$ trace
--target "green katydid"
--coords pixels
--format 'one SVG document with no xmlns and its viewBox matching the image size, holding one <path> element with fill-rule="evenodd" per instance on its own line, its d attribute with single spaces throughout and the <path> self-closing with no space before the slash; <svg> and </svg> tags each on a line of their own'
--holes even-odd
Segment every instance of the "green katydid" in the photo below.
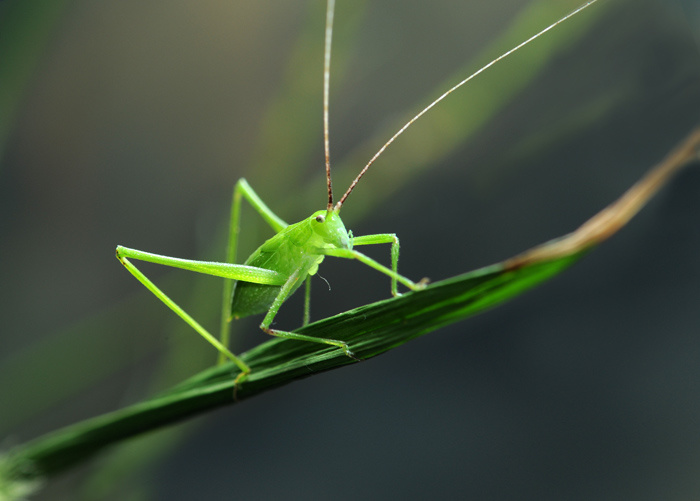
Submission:
<svg viewBox="0 0 700 501">
<path fill-rule="evenodd" d="M 306 283 L 306 295 L 304 303 L 304 326 L 309 322 L 310 279 L 326 256 L 355 259 L 391 278 L 391 295 L 398 295 L 398 282 L 413 291 L 423 288 L 428 280 L 414 282 L 398 273 L 399 239 L 392 233 L 355 236 L 345 228 L 339 213 L 345 201 L 369 168 L 391 143 L 419 118 L 451 93 L 496 63 L 597 1 L 590 0 L 565 16 L 492 61 L 445 92 L 411 119 L 388 140 L 363 168 L 337 203 L 333 200 L 329 147 L 329 87 L 332 31 L 335 0 L 328 0 L 325 33 L 323 104 L 325 164 L 328 200 L 326 209 L 317 211 L 299 223 L 289 225 L 271 211 L 244 179 L 239 179 L 234 188 L 229 225 L 229 235 L 226 262 L 203 262 L 169 257 L 118 246 L 115 252 L 121 263 L 148 289 L 218 350 L 220 363 L 227 359 L 236 364 L 241 371 L 238 380 L 251 373 L 251 368 L 227 348 L 230 320 L 256 314 L 266 313 L 259 327 L 268 334 L 284 338 L 324 344 L 342 349 L 348 357 L 356 358 L 346 342 L 333 339 L 318 338 L 270 328 L 281 306 L 302 284 Z M 222 300 L 222 315 L 219 340 L 211 334 L 164 293 L 130 262 L 130 258 L 225 278 Z M 242 264 L 235 264 L 239 231 L 240 211 L 242 199 L 246 200 L 277 233 L 264 243 Z M 391 244 L 391 269 L 355 250 L 356 245 Z"/>
</svg>

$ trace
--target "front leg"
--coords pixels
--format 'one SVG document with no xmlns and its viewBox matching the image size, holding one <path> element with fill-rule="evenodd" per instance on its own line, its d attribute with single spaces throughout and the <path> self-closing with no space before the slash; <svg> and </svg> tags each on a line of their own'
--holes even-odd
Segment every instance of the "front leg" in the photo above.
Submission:
<svg viewBox="0 0 700 501">
<path fill-rule="evenodd" d="M 422 289 L 427 281 L 427 279 L 423 279 L 419 283 L 415 283 L 398 273 L 398 265 L 400 244 L 397 235 L 393 234 L 375 234 L 356 237 L 352 239 L 353 246 L 363 245 L 384 244 L 391 243 L 391 270 L 378 263 L 367 256 L 356 251 L 356 255 L 340 255 L 332 254 L 338 257 L 356 259 L 391 277 L 391 293 L 395 296 L 399 295 L 397 286 L 397 282 L 400 282 L 412 290 Z"/>
<path fill-rule="evenodd" d="M 425 287 L 426 280 L 424 279 L 416 283 L 379 263 L 371 258 L 355 250 L 343 249 L 323 249 L 319 251 L 325 255 L 349 259 L 355 259 L 388 276 L 392 279 L 392 294 L 395 296 L 399 295 L 395 285 L 397 281 L 401 283 L 412 290 L 419 290 Z"/>
<path fill-rule="evenodd" d="M 353 238 L 352 242 L 353 246 L 360 245 L 367 245 L 391 243 L 391 260 L 392 270 L 395 275 L 398 275 L 398 267 L 399 251 L 400 247 L 399 240 L 396 234 L 374 234 L 372 235 L 366 235 Z M 399 295 L 397 285 L 397 279 L 395 276 L 391 276 L 391 292 L 393 296 Z"/>
</svg>

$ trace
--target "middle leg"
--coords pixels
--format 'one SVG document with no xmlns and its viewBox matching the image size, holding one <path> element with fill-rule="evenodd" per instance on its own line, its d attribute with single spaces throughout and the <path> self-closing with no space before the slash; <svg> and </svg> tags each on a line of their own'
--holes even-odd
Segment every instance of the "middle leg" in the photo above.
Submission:
<svg viewBox="0 0 700 501">
<path fill-rule="evenodd" d="M 287 281 L 281 288 L 260 325 L 261 330 L 268 334 L 279 337 L 297 340 L 324 344 L 334 346 L 341 348 L 348 357 L 358 360 L 349 348 L 346 342 L 338 340 L 309 336 L 270 328 L 271 325 L 280 307 L 289 296 L 294 289 L 295 282 L 301 280 L 302 270 L 298 270 L 291 275 Z"/>
</svg>

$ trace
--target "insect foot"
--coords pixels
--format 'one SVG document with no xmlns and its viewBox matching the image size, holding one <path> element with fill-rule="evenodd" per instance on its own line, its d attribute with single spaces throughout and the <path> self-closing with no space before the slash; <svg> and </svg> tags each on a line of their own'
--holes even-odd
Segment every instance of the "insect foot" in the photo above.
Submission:
<svg viewBox="0 0 700 501">
<path fill-rule="evenodd" d="M 410 284 L 409 287 L 411 291 L 416 291 L 424 289 L 429 283 L 430 282 L 429 278 L 425 277 L 418 281 L 420 282 Z M 403 294 L 398 292 L 393 293 L 394 297 L 399 297 L 403 295 Z"/>
<path fill-rule="evenodd" d="M 233 398 L 234 402 L 238 402 L 238 393 L 239 387 L 241 382 L 245 380 L 250 373 L 251 372 L 242 372 L 238 374 L 238 376 L 234 379 L 233 386 Z"/>
<path fill-rule="evenodd" d="M 414 290 L 421 290 L 425 288 L 430 282 L 430 279 L 426 277 L 423 277 L 416 285 L 416 289 Z"/>
<path fill-rule="evenodd" d="M 345 355 L 359 362 L 363 361 L 355 355 L 349 348 L 347 344 L 343 342 L 341 348 L 344 351 Z"/>
</svg>

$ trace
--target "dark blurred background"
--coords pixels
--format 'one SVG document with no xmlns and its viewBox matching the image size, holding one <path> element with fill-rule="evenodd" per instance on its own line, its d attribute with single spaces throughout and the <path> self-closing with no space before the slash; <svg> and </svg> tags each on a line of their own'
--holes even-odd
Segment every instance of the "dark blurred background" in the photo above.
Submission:
<svg viewBox="0 0 700 501">
<path fill-rule="evenodd" d="M 279 216 L 292 223 L 324 206 L 321 100 L 324 2 L 58 1 L 5 0 L 0 5 L 0 398 L 0 432 L 4 449 L 62 426 L 134 403 L 210 365 L 216 353 L 136 282 L 113 257 L 116 244 L 179 257 L 221 260 L 231 186 L 243 175 Z M 698 499 L 700 492 L 700 175 L 697 165 L 676 177 L 627 228 L 563 275 L 504 306 L 412 342 L 381 357 L 289 385 L 246 402 L 122 444 L 51 483 L 37 499 L 99 499 L 103 500 L 436 498 L 509 499 Z M 447 99 L 394 144 L 352 194 L 342 212 L 347 226 L 357 234 L 395 231 L 402 240 L 401 273 L 438 280 L 495 262 L 572 230 L 622 193 L 689 131 L 700 119 L 700 66 L 697 3 L 662 0 L 607 0 L 596 5 Z M 571 10 L 579 1 L 340 1 L 337 7 L 331 86 L 331 148 L 337 192 L 342 192 L 364 163 L 409 117 L 475 68 Z M 311 314 L 316 319 L 389 296 L 389 281 L 359 264 L 328 259 L 319 271 L 332 288 L 315 279 Z M 221 280 L 144 265 L 143 269 L 197 318 L 215 330 Z M 244 248 L 250 251 L 271 233 L 251 210 L 244 215 Z M 238 351 L 265 340 L 252 318 L 236 324 Z M 292 328 L 301 323 L 301 296 L 283 307 L 276 325 Z M 389 263 L 388 247 L 368 252 Z"/>
</svg>

